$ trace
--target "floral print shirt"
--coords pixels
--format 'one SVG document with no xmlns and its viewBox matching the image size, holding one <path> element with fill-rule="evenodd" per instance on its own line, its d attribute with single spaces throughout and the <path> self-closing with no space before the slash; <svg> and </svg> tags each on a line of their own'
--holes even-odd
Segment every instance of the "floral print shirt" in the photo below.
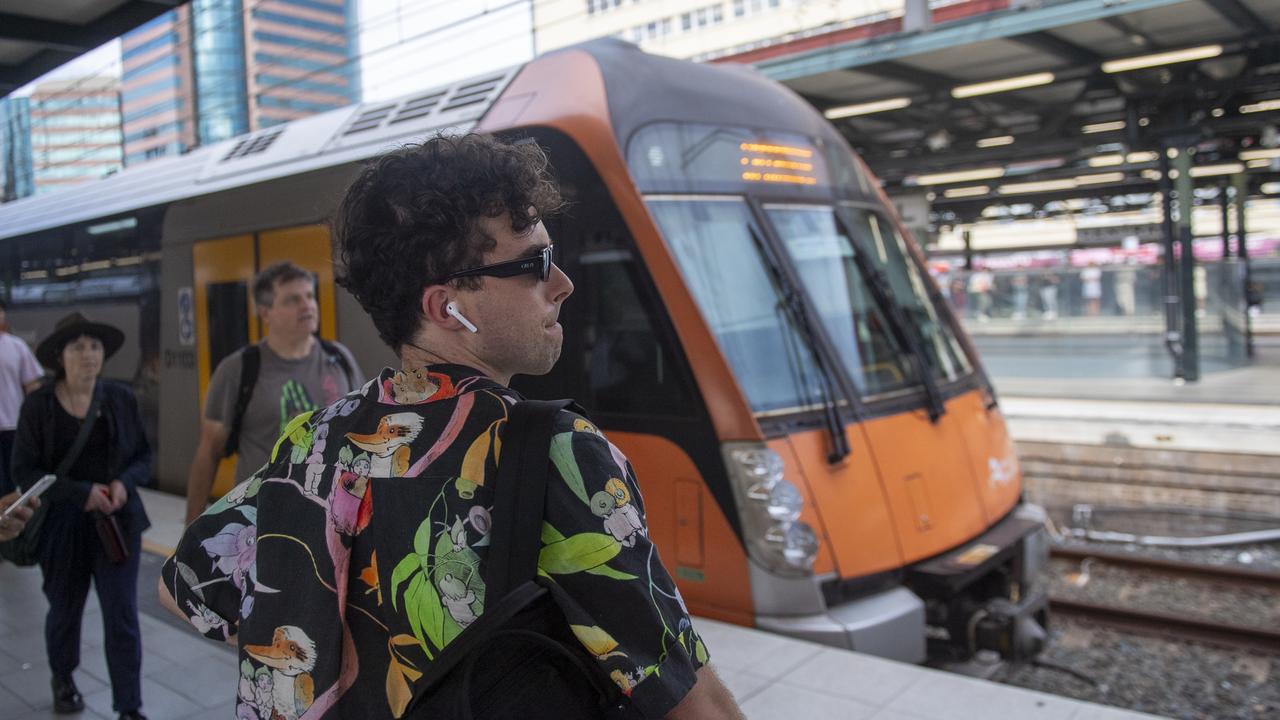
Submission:
<svg viewBox="0 0 1280 720">
<path fill-rule="evenodd" d="M 507 412 L 520 395 L 470 368 L 433 364 L 410 372 L 390 370 L 329 406 L 294 418 L 274 448 L 271 462 L 228 493 L 189 526 L 161 576 L 194 627 L 218 641 L 236 635 L 241 659 L 237 706 L 238 720 L 402 717 L 417 681 L 436 656 L 485 611 L 483 572 L 492 524 L 493 486 Z M 539 569 L 575 636 L 645 717 L 662 717 L 689 691 L 709 653 L 690 623 L 686 606 L 648 537 L 642 500 L 630 462 L 588 420 L 564 410 L 554 429 Z"/>
</svg>

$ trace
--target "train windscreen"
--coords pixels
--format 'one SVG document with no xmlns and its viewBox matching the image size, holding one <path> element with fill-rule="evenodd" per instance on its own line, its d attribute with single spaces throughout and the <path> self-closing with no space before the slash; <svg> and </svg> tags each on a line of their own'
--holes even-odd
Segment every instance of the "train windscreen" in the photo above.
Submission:
<svg viewBox="0 0 1280 720">
<path fill-rule="evenodd" d="M 756 412 L 772 414 L 823 403 L 822 382 L 804 334 L 792 327 L 783 292 L 778 287 L 759 237 L 775 236 L 799 278 L 832 345 L 861 396 L 872 397 L 917 389 L 921 384 L 921 367 L 942 383 L 956 379 L 972 371 L 965 354 L 928 293 L 925 278 L 895 226 L 875 208 L 860 168 L 846 149 L 795 133 L 664 121 L 639 129 L 628 144 L 628 163 L 702 311 Z M 853 260 L 855 251 L 870 259 L 874 279 Z M 753 223 L 766 222 L 773 231 L 752 236 Z M 907 345 L 918 347 L 924 363 L 913 363 Z M 884 291 L 878 299 L 868 286 L 875 279 Z"/>
<path fill-rule="evenodd" d="M 755 412 L 783 411 L 814 406 L 821 402 L 823 390 L 811 347 L 803 340 L 782 303 L 780 293 L 753 238 L 751 228 L 751 213 L 744 199 L 731 197 L 649 196 L 648 205 L 671 246 L 690 289 Z"/>
<path fill-rule="evenodd" d="M 902 348 L 884 342 L 891 335 L 873 331 L 886 325 L 884 310 L 876 305 L 853 258 L 856 251 L 868 257 L 887 285 L 890 300 L 900 311 L 908 332 L 915 333 L 933 376 L 942 381 L 954 380 L 972 370 L 955 336 L 941 320 L 927 292 L 920 269 L 911 258 L 905 240 L 885 217 L 873 209 L 848 205 L 839 206 L 844 223 L 836 222 L 836 209 L 828 205 L 771 205 L 764 208 L 813 300 L 826 329 L 861 392 L 868 395 L 891 392 L 918 382 Z M 846 237 L 845 228 L 855 237 Z"/>
</svg>

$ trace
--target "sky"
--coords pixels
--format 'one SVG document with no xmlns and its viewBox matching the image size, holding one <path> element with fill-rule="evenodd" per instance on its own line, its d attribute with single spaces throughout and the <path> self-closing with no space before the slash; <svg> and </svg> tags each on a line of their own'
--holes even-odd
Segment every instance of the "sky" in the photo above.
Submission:
<svg viewBox="0 0 1280 720">
<path fill-rule="evenodd" d="M 445 84 L 530 60 L 532 51 L 529 0 L 358 0 L 359 46 L 364 101 L 380 101 Z M 37 82 L 87 76 L 120 76 L 120 43 L 117 38 L 40 78 Z M 17 96 L 29 95 L 35 82 L 13 93 Z"/>
</svg>

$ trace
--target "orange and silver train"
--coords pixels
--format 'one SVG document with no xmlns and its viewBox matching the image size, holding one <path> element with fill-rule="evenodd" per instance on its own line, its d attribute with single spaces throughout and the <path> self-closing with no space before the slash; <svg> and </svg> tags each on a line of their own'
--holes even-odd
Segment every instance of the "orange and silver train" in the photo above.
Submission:
<svg viewBox="0 0 1280 720">
<path fill-rule="evenodd" d="M 544 146 L 570 208 L 548 226 L 577 289 L 564 307 L 565 351 L 552 374 L 513 383 L 532 397 L 575 397 L 632 460 L 643 488 L 651 533 L 695 614 L 903 660 L 962 659 L 984 649 L 1024 658 L 1041 647 L 1048 614 L 1040 580 L 1049 550 L 1040 509 L 1021 501 L 1021 475 L 1008 431 L 974 350 L 923 268 L 923 258 L 868 169 L 820 114 L 789 90 L 747 68 L 696 64 L 653 56 L 621 41 L 601 40 L 543 56 L 521 66 L 387 102 L 366 103 L 271 127 L 127 170 L 101 181 L 0 206 L 0 251 L 12 325 L 32 342 L 73 304 L 125 329 L 132 342 L 107 365 L 106 374 L 134 382 L 156 439 L 158 487 L 181 493 L 198 434 L 199 411 L 212 368 L 229 352 L 260 337 L 249 291 L 255 270 L 287 257 L 317 274 L 322 335 L 348 344 L 366 370 L 395 362 L 354 300 L 334 284 L 327 218 L 363 160 L 431 133 L 476 131 Z M 215 492 L 230 487 L 225 467 Z"/>
</svg>

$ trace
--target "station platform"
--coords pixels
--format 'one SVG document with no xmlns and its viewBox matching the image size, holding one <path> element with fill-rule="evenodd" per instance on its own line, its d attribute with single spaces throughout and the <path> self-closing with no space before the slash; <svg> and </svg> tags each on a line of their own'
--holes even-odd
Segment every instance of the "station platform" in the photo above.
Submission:
<svg viewBox="0 0 1280 720">
<path fill-rule="evenodd" d="M 1280 455 L 1280 343 L 1260 343 L 1254 363 L 1246 367 L 1207 373 L 1196 383 L 1179 383 L 1163 378 L 1072 378 L 993 377 L 1003 412 L 1015 441 L 1117 446 L 1158 450 L 1265 455 Z"/>
<path fill-rule="evenodd" d="M 826 647 L 698 617 L 694 623 L 712 651 L 712 662 L 751 720 L 802 718 L 809 720 L 1137 720 L 1154 717 Z M 230 648 L 201 638 L 161 608 L 153 593 L 161 562 L 181 535 L 184 503 L 180 497 L 143 490 L 144 501 L 154 525 L 144 538 L 144 555 L 139 584 L 144 654 L 143 681 L 144 712 L 153 720 L 234 720 L 234 696 L 238 673 L 235 652 Z M 0 565 L 0 720 L 31 720 L 67 717 L 52 714 L 42 628 L 45 609 L 39 570 Z M 108 677 L 102 650 L 101 614 L 91 592 L 83 628 L 82 664 L 75 678 L 86 700 L 86 710 L 76 717 L 90 719 L 113 718 Z"/>
</svg>

